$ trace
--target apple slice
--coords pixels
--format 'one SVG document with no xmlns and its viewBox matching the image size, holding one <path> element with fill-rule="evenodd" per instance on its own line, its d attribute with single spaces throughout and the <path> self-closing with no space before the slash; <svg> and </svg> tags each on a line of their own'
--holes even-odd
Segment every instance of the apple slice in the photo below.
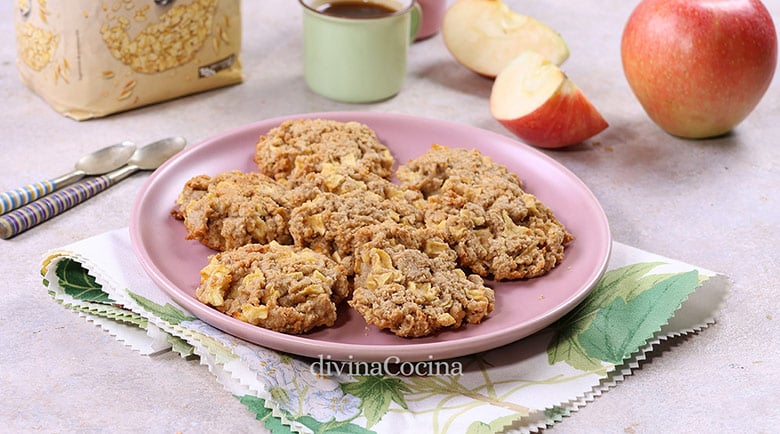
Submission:
<svg viewBox="0 0 780 434">
<path fill-rule="evenodd" d="M 561 65 L 569 57 L 569 49 L 561 35 L 545 24 L 531 17 L 520 14 L 512 10 L 500 0 L 458 0 L 448 8 L 443 19 L 441 32 L 446 47 L 458 62 L 477 73 L 491 78 L 496 76 L 511 60 L 524 51 L 533 50 L 541 54 L 557 65 Z"/>
<path fill-rule="evenodd" d="M 607 128 L 608 124 L 579 88 L 559 68 L 540 54 L 532 51 L 526 51 L 513 60 L 495 79 L 490 96 L 490 109 L 493 117 L 514 134 L 527 143 L 538 147 L 549 148 L 557 148 L 577 144 L 597 134 Z"/>
</svg>

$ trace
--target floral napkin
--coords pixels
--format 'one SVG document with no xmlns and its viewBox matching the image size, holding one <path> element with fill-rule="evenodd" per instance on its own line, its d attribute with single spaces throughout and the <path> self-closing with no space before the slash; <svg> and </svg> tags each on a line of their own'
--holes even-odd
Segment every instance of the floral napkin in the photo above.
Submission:
<svg viewBox="0 0 780 434">
<path fill-rule="evenodd" d="M 98 325 L 145 356 L 172 350 L 184 356 L 196 356 L 209 367 L 216 379 L 274 433 L 358 433 L 379 432 L 486 433 L 501 431 L 533 432 L 557 422 L 621 381 L 663 340 L 701 330 L 712 323 L 727 294 L 729 283 L 726 276 L 614 242 L 608 270 L 590 296 L 569 314 L 541 332 L 501 348 L 452 360 L 379 366 L 312 359 L 279 352 L 248 343 L 209 326 L 175 304 L 146 275 L 134 255 L 126 228 L 86 239 L 46 253 L 41 267 L 45 285 L 55 300 Z"/>
</svg>

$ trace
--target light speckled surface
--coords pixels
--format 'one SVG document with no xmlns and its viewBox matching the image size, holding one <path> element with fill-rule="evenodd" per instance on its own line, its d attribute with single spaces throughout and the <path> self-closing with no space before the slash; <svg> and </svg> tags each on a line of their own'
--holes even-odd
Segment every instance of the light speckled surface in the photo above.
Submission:
<svg viewBox="0 0 780 434">
<path fill-rule="evenodd" d="M 621 31 L 635 1 L 556 0 L 528 2 L 510 1 L 510 5 L 559 29 L 570 45 L 571 56 L 563 67 L 612 125 L 589 143 L 567 150 L 546 152 L 581 177 L 603 203 L 615 240 L 727 274 L 733 279 L 732 294 L 716 325 L 695 336 L 674 340 L 623 383 L 549 431 L 554 432 L 772 432 L 780 425 L 778 408 L 780 336 L 778 249 L 780 242 L 780 123 L 780 80 L 776 78 L 757 110 L 730 135 L 707 141 L 685 141 L 668 136 L 650 122 L 630 92 L 620 67 L 619 42 Z M 0 300 L 0 432 L 259 432 L 262 425 L 198 363 L 169 355 L 145 357 L 133 353 L 105 333 L 50 300 L 37 273 L 43 252 L 127 224 L 134 195 L 148 174 L 138 174 L 65 214 L 11 240 L 0 241 L 3 295 Z M 4 102 L 0 122 L 0 190 L 67 172 L 80 155 L 123 138 L 142 143 L 167 135 L 184 135 L 192 143 L 256 120 L 294 113 L 353 110 L 390 111 L 451 120 L 509 135 L 490 115 L 487 104 L 491 82 L 454 63 L 439 35 L 412 46 L 408 79 L 402 93 L 391 100 L 371 105 L 336 104 L 307 91 L 302 79 L 300 11 L 296 1 L 270 2 L 244 2 L 244 84 L 79 124 L 54 112 L 18 80 L 11 3 L 6 3 L 0 13 L 0 98 Z M 780 0 L 765 1 L 776 22 L 780 21 Z"/>
</svg>

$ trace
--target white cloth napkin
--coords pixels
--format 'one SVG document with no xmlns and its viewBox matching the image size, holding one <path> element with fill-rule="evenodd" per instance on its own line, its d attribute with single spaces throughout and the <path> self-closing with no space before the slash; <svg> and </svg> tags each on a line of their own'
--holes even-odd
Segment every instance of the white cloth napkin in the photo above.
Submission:
<svg viewBox="0 0 780 434">
<path fill-rule="evenodd" d="M 45 284 L 55 300 L 99 326 L 145 356 L 165 351 L 198 356 L 229 393 L 236 395 L 272 432 L 384 432 L 485 433 L 507 430 L 529 433 L 558 422 L 628 376 L 658 343 L 675 336 L 696 332 L 712 324 L 728 292 L 729 280 L 723 275 L 614 242 L 608 270 L 597 287 L 584 302 L 554 325 L 521 341 L 487 352 L 426 365 L 400 365 L 380 372 L 379 367 L 334 364 L 274 351 L 241 340 L 209 326 L 177 305 L 147 277 L 133 253 L 127 228 L 92 237 L 46 253 L 41 266 Z"/>
</svg>

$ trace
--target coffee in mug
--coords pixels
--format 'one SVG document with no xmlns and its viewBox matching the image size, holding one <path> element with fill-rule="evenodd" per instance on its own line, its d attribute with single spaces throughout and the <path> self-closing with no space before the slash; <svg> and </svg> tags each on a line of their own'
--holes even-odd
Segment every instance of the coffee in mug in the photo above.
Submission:
<svg viewBox="0 0 780 434">
<path fill-rule="evenodd" d="M 362 1 L 332 1 L 322 4 L 315 9 L 320 12 L 329 15 L 348 18 L 375 18 L 399 12 L 397 10 L 386 4 Z"/>
</svg>

